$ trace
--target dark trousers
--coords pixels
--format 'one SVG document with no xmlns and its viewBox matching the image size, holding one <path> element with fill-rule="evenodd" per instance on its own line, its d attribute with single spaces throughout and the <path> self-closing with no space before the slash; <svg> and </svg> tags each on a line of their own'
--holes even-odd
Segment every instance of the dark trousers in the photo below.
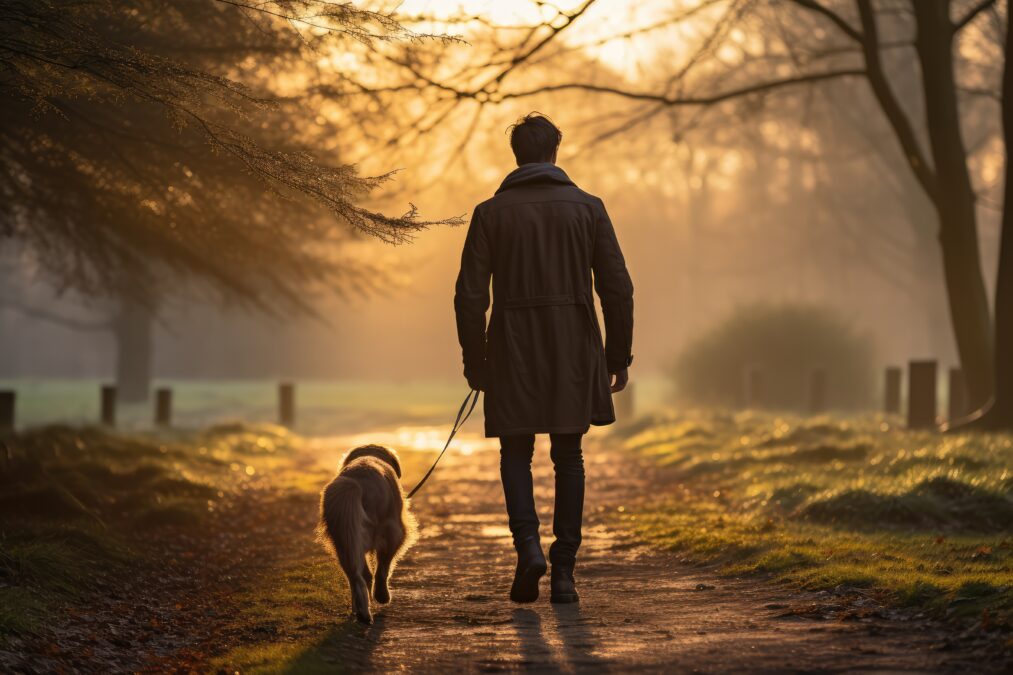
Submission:
<svg viewBox="0 0 1013 675">
<path fill-rule="evenodd" d="M 555 501 L 553 521 L 554 541 L 549 550 L 550 561 L 555 565 L 573 565 L 581 540 L 581 533 L 585 475 L 581 446 L 582 434 L 551 434 L 551 457 L 555 472 Z M 531 465 L 534 449 L 534 434 L 501 437 L 501 474 L 511 533 L 515 544 L 538 535 L 539 523 L 534 501 Z"/>
</svg>

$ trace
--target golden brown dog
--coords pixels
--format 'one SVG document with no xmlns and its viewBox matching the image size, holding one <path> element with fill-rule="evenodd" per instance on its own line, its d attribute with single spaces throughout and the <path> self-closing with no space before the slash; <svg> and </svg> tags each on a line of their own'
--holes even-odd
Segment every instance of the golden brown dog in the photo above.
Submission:
<svg viewBox="0 0 1013 675">
<path fill-rule="evenodd" d="M 369 624 L 372 620 L 369 603 L 370 589 L 374 600 L 386 604 L 390 599 L 388 580 L 395 564 L 416 539 L 416 523 L 410 511 L 400 482 L 401 468 L 397 454 L 391 449 L 377 445 L 364 445 L 351 450 L 343 459 L 338 475 L 325 487 L 321 495 L 318 538 L 337 558 L 348 580 L 352 598 L 352 610 L 359 621 Z"/>
</svg>

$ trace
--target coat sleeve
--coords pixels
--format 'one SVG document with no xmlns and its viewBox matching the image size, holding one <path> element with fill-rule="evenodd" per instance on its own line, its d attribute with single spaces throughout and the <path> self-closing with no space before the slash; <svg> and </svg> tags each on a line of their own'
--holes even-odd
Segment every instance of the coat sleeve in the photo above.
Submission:
<svg viewBox="0 0 1013 675">
<path fill-rule="evenodd" d="M 633 285 L 613 226 L 602 204 L 596 225 L 592 265 L 595 290 L 600 299 L 604 318 L 606 338 L 605 349 L 608 373 L 616 373 L 628 367 L 632 361 L 633 315 Z"/>
<path fill-rule="evenodd" d="M 486 373 L 486 313 L 490 304 L 491 254 L 488 240 L 478 209 L 472 217 L 463 250 L 460 270 L 456 284 L 454 304 L 459 342 L 462 348 L 465 377 L 472 388 L 484 390 Z"/>
</svg>

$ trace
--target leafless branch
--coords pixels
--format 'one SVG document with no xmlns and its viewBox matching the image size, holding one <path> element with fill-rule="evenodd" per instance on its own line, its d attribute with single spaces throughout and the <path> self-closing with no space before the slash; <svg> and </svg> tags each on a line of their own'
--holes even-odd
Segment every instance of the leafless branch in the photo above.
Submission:
<svg viewBox="0 0 1013 675">
<path fill-rule="evenodd" d="M 969 10 L 964 17 L 960 19 L 955 23 L 953 28 L 954 32 L 958 32 L 969 24 L 982 12 L 992 7 L 996 4 L 995 0 L 982 0 Z"/>
</svg>

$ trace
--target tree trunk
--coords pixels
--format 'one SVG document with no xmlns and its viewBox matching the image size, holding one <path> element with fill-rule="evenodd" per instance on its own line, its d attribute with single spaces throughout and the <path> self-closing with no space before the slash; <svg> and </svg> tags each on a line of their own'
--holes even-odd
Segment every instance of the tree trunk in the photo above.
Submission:
<svg viewBox="0 0 1013 675">
<path fill-rule="evenodd" d="M 971 405 L 982 406 L 993 394 L 993 351 L 990 312 L 981 268 L 973 187 L 967 165 L 967 155 L 961 135 L 957 92 L 953 69 L 953 26 L 949 17 L 950 0 L 919 0 L 912 3 L 917 23 L 916 49 L 921 67 L 925 102 L 927 128 L 936 175 L 935 194 L 931 195 L 940 221 L 940 240 L 947 291 L 956 342 L 967 381 Z"/>
<path fill-rule="evenodd" d="M 119 311 L 113 322 L 113 329 L 117 345 L 116 370 L 117 399 L 124 402 L 144 402 L 149 399 L 152 375 L 152 361 L 153 357 L 152 340 L 153 313 L 151 308 L 128 295 L 124 294 L 120 299 Z"/>
<path fill-rule="evenodd" d="M 995 394 L 991 406 L 971 416 L 975 418 L 966 428 L 975 428 L 983 430 L 1013 430 L 1013 203 L 1013 173 L 1010 169 L 1009 150 L 1013 137 L 1013 71 L 1010 61 L 1011 53 L 1011 29 L 1013 29 L 1013 14 L 1007 12 L 1007 24 L 1002 99 L 1002 116 L 1004 136 L 1007 157 L 1004 187 L 1004 204 L 1001 225 L 1001 236 L 995 300 Z"/>
</svg>

